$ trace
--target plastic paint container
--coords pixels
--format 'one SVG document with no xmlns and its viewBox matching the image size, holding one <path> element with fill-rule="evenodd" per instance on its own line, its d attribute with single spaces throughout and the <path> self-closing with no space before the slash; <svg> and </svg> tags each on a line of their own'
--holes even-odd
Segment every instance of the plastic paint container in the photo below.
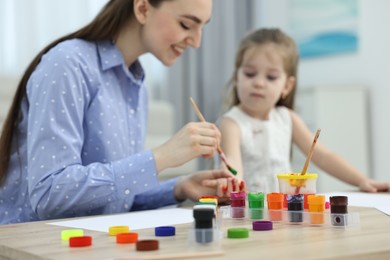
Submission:
<svg viewBox="0 0 390 260">
<path fill-rule="evenodd" d="M 325 220 L 325 214 L 324 216 L 325 208 L 325 196 L 323 195 L 308 195 L 307 199 L 308 203 L 308 209 L 310 213 L 310 218 L 311 224 L 324 224 Z"/>
<path fill-rule="evenodd" d="M 330 200 L 331 221 L 331 222 L 333 226 L 346 226 L 348 225 L 347 221 L 348 205 L 348 197 L 346 196 L 332 196 L 331 195 Z"/>
<path fill-rule="evenodd" d="M 213 220 L 215 216 L 214 210 L 212 209 L 203 208 L 193 209 L 193 216 L 195 220 L 195 232 L 196 242 L 199 243 L 209 243 L 213 242 Z"/>
<path fill-rule="evenodd" d="M 282 219 L 282 213 L 284 196 L 283 193 L 270 193 L 268 194 L 267 195 L 267 201 L 269 213 L 269 217 L 271 221 L 281 221 Z"/>
<path fill-rule="evenodd" d="M 245 207 L 246 193 L 244 192 L 232 192 L 230 193 L 231 205 L 231 218 L 244 218 L 245 216 L 245 212 L 246 208 Z"/>
<path fill-rule="evenodd" d="M 307 199 L 307 195 L 316 194 L 316 184 L 318 175 L 314 173 L 307 173 L 303 175 L 299 173 L 286 173 L 282 174 L 277 175 L 279 186 L 279 192 L 286 194 L 307 194 L 304 199 L 304 208 L 306 209 L 308 208 Z M 286 209 L 287 204 L 283 205 Z"/>
<path fill-rule="evenodd" d="M 248 202 L 250 218 L 253 219 L 263 219 L 264 201 L 264 195 L 262 192 L 258 192 L 256 193 L 248 193 Z"/>
<path fill-rule="evenodd" d="M 303 222 L 303 218 L 304 202 L 303 203 L 304 198 L 303 194 L 298 194 L 294 195 L 288 194 L 287 196 L 287 200 L 289 221 L 292 222 L 297 222 L 295 223 Z"/>
</svg>

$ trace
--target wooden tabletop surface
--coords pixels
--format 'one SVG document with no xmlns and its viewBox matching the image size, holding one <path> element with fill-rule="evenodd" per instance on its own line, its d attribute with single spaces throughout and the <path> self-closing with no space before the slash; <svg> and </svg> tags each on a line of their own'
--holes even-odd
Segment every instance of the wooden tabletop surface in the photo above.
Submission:
<svg viewBox="0 0 390 260">
<path fill-rule="evenodd" d="M 34 222 L 0 226 L 0 259 L 183 259 L 187 258 L 198 259 L 308 259 L 326 258 L 331 259 L 390 259 L 390 217 L 374 208 L 366 208 L 350 207 L 349 212 L 358 212 L 360 217 L 360 224 L 356 227 L 341 229 L 336 228 L 275 223 L 272 231 L 252 231 L 251 220 L 244 220 L 240 221 L 228 219 L 224 219 L 222 229 L 223 237 L 218 245 L 212 248 L 194 247 L 188 242 L 188 231 L 192 224 L 176 225 L 176 237 L 159 237 L 160 250 L 149 252 L 136 252 L 134 244 L 116 244 L 115 237 L 110 237 L 107 233 L 85 230 L 83 234 L 93 236 L 93 242 L 92 246 L 81 248 L 70 248 L 67 242 L 61 240 L 61 231 L 66 228 L 60 226 L 48 225 L 48 221 Z M 231 227 L 245 227 L 250 229 L 249 238 L 243 239 L 230 239 L 226 238 L 227 229 Z M 140 239 L 156 239 L 153 229 L 138 230 Z"/>
</svg>

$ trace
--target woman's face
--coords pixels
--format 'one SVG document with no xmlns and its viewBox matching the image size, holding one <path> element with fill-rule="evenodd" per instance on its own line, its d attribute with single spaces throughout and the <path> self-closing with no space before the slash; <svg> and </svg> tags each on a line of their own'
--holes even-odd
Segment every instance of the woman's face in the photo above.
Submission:
<svg viewBox="0 0 390 260">
<path fill-rule="evenodd" d="M 175 60 L 189 47 L 197 48 L 200 47 L 203 26 L 208 22 L 211 16 L 212 8 L 212 0 L 172 0 L 170 1 L 163 1 L 159 7 L 155 8 L 149 4 L 143 25 L 141 40 L 143 45 L 146 46 L 146 51 L 151 53 L 163 63 L 168 66 L 174 64 Z"/>
</svg>

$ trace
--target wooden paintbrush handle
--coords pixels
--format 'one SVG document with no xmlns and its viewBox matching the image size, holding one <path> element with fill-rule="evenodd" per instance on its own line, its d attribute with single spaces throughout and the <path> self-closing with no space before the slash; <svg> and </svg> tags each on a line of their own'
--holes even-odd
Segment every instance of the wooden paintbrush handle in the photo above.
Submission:
<svg viewBox="0 0 390 260">
<path fill-rule="evenodd" d="M 312 155 L 314 151 L 314 147 L 316 143 L 320 133 L 321 129 L 319 128 L 318 128 L 312 144 L 310 150 L 306 159 L 306 161 L 303 168 L 301 172 L 301 176 L 302 175 L 306 174 L 307 169 L 311 159 Z"/>
</svg>

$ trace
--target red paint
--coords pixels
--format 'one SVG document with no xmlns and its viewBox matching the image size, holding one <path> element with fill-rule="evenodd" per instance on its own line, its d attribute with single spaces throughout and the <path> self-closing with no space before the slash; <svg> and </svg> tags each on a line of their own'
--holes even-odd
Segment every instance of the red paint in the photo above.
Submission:
<svg viewBox="0 0 390 260">
<path fill-rule="evenodd" d="M 241 191 L 239 192 L 232 192 L 230 193 L 231 205 L 231 217 L 234 218 L 244 218 L 245 216 L 245 205 L 246 193 Z"/>
</svg>

